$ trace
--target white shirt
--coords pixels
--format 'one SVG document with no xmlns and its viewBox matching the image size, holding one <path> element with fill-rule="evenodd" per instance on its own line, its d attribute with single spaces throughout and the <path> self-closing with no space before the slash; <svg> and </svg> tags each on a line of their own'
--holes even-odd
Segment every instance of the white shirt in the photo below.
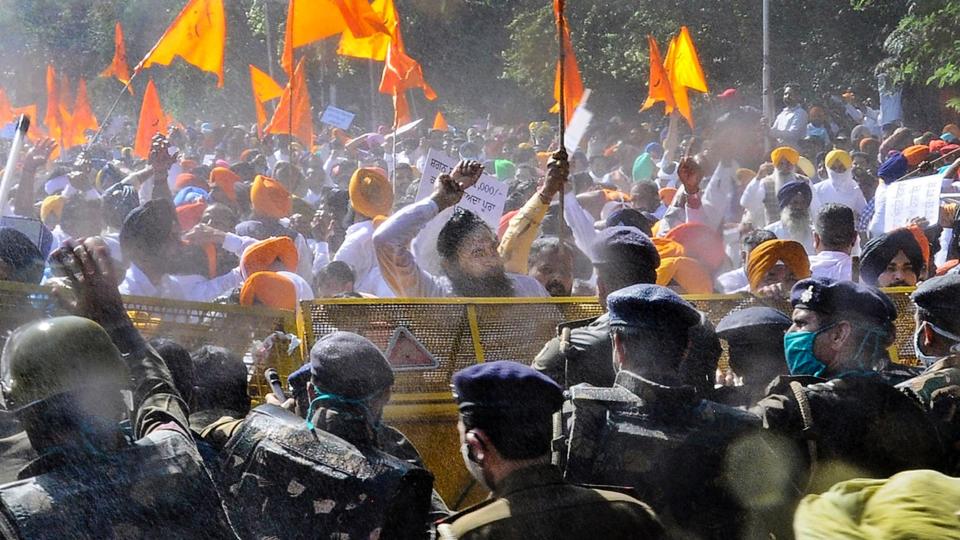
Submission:
<svg viewBox="0 0 960 540">
<path fill-rule="evenodd" d="M 347 263 L 355 273 L 355 290 L 360 293 L 365 293 L 383 297 L 394 297 L 393 293 L 382 277 L 373 244 L 374 225 L 370 219 L 352 225 L 347 228 L 344 241 L 333 257 L 333 261 L 341 261 Z"/>
<path fill-rule="evenodd" d="M 386 220 L 376 231 L 373 236 L 377 256 L 384 278 L 399 297 L 440 297 L 455 296 L 452 284 L 447 277 L 433 275 L 420 268 L 409 248 L 411 242 L 420 230 L 439 213 L 439 208 L 432 200 L 428 198 L 405 207 Z M 515 297 L 545 297 L 550 296 L 542 285 L 534 279 L 524 275 L 506 273 L 507 277 L 512 281 Z"/>
<path fill-rule="evenodd" d="M 811 272 L 813 278 L 821 278 L 826 277 L 841 281 L 848 281 L 852 279 L 852 258 L 848 253 L 833 251 L 822 251 L 822 252 L 809 256 Z"/>
<path fill-rule="evenodd" d="M 725 223 L 739 221 L 739 216 L 733 216 L 733 205 L 736 194 L 736 170 L 740 167 L 734 160 L 727 164 L 719 163 L 704 189 L 701 201 L 704 208 L 703 217 L 706 224 L 712 228 L 718 228 Z"/>
<path fill-rule="evenodd" d="M 801 237 L 796 236 L 787 231 L 786 227 L 779 221 L 777 221 L 763 228 L 766 230 L 773 232 L 779 240 L 790 240 L 798 242 L 802 244 L 808 256 L 816 254 L 813 242 L 813 234 L 812 227 L 806 234 Z"/>
<path fill-rule="evenodd" d="M 807 113 L 799 104 L 791 108 L 785 107 L 778 115 L 773 123 L 772 128 L 778 131 L 782 132 L 780 138 L 786 142 L 796 144 L 804 135 L 808 122 Z"/>
<path fill-rule="evenodd" d="M 744 268 L 742 267 L 729 271 L 718 276 L 716 280 L 719 287 L 720 292 L 724 294 L 731 294 L 745 289 L 749 289 L 749 282 Z"/>
<path fill-rule="evenodd" d="M 281 271 L 276 273 L 285 277 L 291 281 L 295 285 L 298 305 L 302 301 L 314 299 L 314 294 L 311 286 L 300 276 L 298 274 L 286 271 Z"/>
<path fill-rule="evenodd" d="M 241 285 L 243 281 L 238 267 L 223 275 L 210 280 L 199 275 L 164 275 L 158 285 L 154 285 L 147 277 L 135 264 L 131 263 L 119 288 L 120 294 L 127 295 L 154 297 L 176 300 L 208 302 L 229 291 Z"/>
<path fill-rule="evenodd" d="M 857 183 L 853 180 L 851 171 L 840 174 L 828 169 L 829 179 L 818 183 L 811 187 L 814 195 L 810 210 L 813 217 L 817 216 L 822 206 L 828 203 L 834 203 L 843 205 L 852 209 L 858 218 L 866 206 L 866 201 Z"/>
</svg>

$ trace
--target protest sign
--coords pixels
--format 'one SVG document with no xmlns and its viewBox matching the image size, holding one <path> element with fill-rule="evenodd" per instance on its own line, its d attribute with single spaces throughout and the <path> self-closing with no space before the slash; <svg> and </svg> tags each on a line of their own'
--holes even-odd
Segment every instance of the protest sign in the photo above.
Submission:
<svg viewBox="0 0 960 540">
<path fill-rule="evenodd" d="M 934 224 L 939 221 L 939 207 L 942 182 L 942 175 L 936 174 L 931 176 L 899 181 L 887 186 L 884 196 L 885 211 L 884 220 L 885 230 L 888 231 L 908 225 L 911 219 L 918 217 L 926 218 L 929 223 Z"/>
<path fill-rule="evenodd" d="M 355 114 L 348 111 L 337 108 L 333 106 L 328 106 L 324 111 L 320 119 L 321 123 L 327 124 L 341 129 L 346 130 L 351 126 L 355 116 Z"/>
<path fill-rule="evenodd" d="M 496 231 L 503 212 L 508 190 L 505 184 L 492 175 L 484 173 L 476 184 L 465 191 L 464 195 L 457 207 L 472 211 L 478 215 Z M 431 149 L 426 156 L 424 167 L 418 191 L 417 200 L 421 200 L 429 196 L 433 191 L 433 187 L 437 177 L 445 173 L 450 173 L 459 161 L 448 156 L 443 152 Z"/>
</svg>

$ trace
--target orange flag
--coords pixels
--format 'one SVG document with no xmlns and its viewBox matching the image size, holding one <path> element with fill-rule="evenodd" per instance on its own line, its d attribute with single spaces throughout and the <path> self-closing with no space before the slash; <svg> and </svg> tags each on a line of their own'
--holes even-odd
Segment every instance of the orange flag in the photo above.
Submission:
<svg viewBox="0 0 960 540">
<path fill-rule="evenodd" d="M 395 129 L 412 121 L 409 106 L 406 95 L 406 91 L 401 91 L 393 95 L 393 101 L 395 112 L 393 128 Z"/>
<path fill-rule="evenodd" d="M 378 61 L 385 61 L 390 47 L 391 41 L 398 27 L 398 17 L 395 5 L 393 0 L 374 0 L 370 7 L 382 23 L 384 30 L 365 36 L 354 34 L 352 29 L 349 25 L 343 32 L 338 49 L 338 54 L 345 56 L 370 59 Z"/>
<path fill-rule="evenodd" d="M 431 101 L 436 99 L 437 95 L 430 85 L 425 81 L 422 70 L 422 66 L 405 52 L 402 37 L 398 26 L 394 38 L 391 40 L 382 75 L 379 91 L 385 94 L 396 94 L 408 89 L 418 88 L 422 89 L 426 98 Z"/>
<path fill-rule="evenodd" d="M 650 68 L 649 71 L 649 85 L 648 97 L 642 107 L 641 111 L 648 109 L 658 102 L 665 102 L 666 112 L 668 115 L 675 109 L 675 103 L 672 90 L 668 76 L 664 68 L 663 63 L 658 46 L 654 38 L 648 35 L 649 55 Z"/>
<path fill-rule="evenodd" d="M 114 39 L 115 45 L 115 50 L 113 58 L 110 65 L 99 75 L 102 77 L 113 77 L 122 83 L 127 86 L 128 91 L 133 95 L 133 89 L 129 86 L 130 76 L 123 36 L 122 28 L 119 21 L 115 24 L 115 35 Z"/>
<path fill-rule="evenodd" d="M 156 88 L 152 79 L 148 83 L 144 94 L 134 148 L 134 154 L 145 159 L 149 157 L 152 138 L 158 133 L 165 132 L 166 125 L 169 120 L 162 108 Z"/>
<path fill-rule="evenodd" d="M 565 112 L 565 123 L 569 123 L 576 108 L 582 99 L 584 93 L 584 89 L 575 54 L 570 36 L 565 16 L 563 22 L 562 44 L 564 52 L 564 79 L 563 83 Z M 560 113 L 560 60 L 557 64 L 554 89 L 554 97 L 556 102 L 550 110 L 551 113 Z M 559 0 L 554 0 L 554 7 L 555 21 L 559 29 L 561 17 L 559 6 Z"/>
<path fill-rule="evenodd" d="M 167 29 L 163 35 L 135 69 L 135 73 L 153 65 L 169 65 L 176 56 L 204 71 L 218 75 L 218 88 L 223 86 L 223 72 L 224 50 L 226 35 L 226 23 L 222 0 L 190 0 Z"/>
<path fill-rule="evenodd" d="M 262 137 L 262 129 L 267 119 L 264 103 L 282 96 L 283 92 L 283 88 L 277 83 L 266 73 L 251 64 L 249 67 L 250 72 L 252 93 L 255 106 L 258 131 Z"/>
<path fill-rule="evenodd" d="M 683 26 L 679 34 L 672 39 L 664 62 L 664 66 L 669 78 L 677 110 L 687 121 L 691 128 L 694 126 L 691 107 L 687 93 L 687 88 L 701 92 L 707 92 L 708 90 L 704 74 L 698 58 L 698 55 L 687 27 Z"/>
<path fill-rule="evenodd" d="M 44 118 L 44 123 L 51 137 L 62 147 L 65 128 L 65 124 L 62 113 L 63 108 L 60 102 L 61 93 L 59 89 L 56 73 L 52 65 L 48 65 L 46 73 L 46 83 L 47 97 L 46 110 Z"/>
<path fill-rule="evenodd" d="M 389 33 L 381 15 L 373 9 L 367 0 L 290 0 L 289 4 L 281 67 L 290 75 L 294 66 L 293 49 L 297 48 L 340 33 L 349 31 L 351 35 L 363 38 L 379 33 Z"/>
<path fill-rule="evenodd" d="M 67 143 L 70 146 L 82 145 L 86 142 L 86 131 L 89 130 L 95 131 L 99 129 L 99 125 L 90 105 L 87 97 L 86 82 L 82 77 L 78 83 L 75 102 L 71 118 L 70 139 Z"/>
<path fill-rule="evenodd" d="M 438 110 L 435 117 L 432 129 L 445 131 L 449 131 L 449 127 L 441 111 Z"/>
<path fill-rule="evenodd" d="M 302 142 L 308 151 L 313 148 L 313 126 L 309 92 L 306 84 L 305 65 L 305 60 L 301 58 L 290 81 L 284 90 L 272 119 L 264 129 L 264 133 L 281 134 L 289 134 Z"/>
</svg>

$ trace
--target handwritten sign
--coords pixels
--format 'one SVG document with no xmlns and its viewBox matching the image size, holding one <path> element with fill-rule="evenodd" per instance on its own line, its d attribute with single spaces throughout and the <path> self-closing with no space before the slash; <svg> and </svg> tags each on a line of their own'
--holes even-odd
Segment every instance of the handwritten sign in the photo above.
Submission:
<svg viewBox="0 0 960 540">
<path fill-rule="evenodd" d="M 939 219 L 939 204 L 943 177 L 939 174 L 929 176 L 896 182 L 886 187 L 885 200 L 884 226 L 886 231 L 906 226 L 912 218 L 921 217 L 925 218 L 931 223 L 937 223 Z"/>
<path fill-rule="evenodd" d="M 349 129 L 354 119 L 355 114 L 329 105 L 324 111 L 320 119 L 321 123 L 327 124 L 345 130 Z"/>
<path fill-rule="evenodd" d="M 484 173 L 476 184 L 467 190 L 457 207 L 469 210 L 480 216 L 494 231 L 498 227 L 508 192 L 507 186 L 492 175 Z M 457 164 L 457 160 L 448 156 L 443 152 L 431 149 L 426 156 L 424 169 L 418 191 L 417 200 L 421 200 L 429 196 L 433 191 L 433 187 L 436 180 L 440 175 L 451 172 Z"/>
</svg>

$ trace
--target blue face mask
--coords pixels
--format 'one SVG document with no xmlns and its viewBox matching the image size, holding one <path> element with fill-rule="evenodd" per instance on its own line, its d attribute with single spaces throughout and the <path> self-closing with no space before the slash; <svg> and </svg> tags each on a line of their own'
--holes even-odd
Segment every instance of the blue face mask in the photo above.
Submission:
<svg viewBox="0 0 960 540">
<path fill-rule="evenodd" d="M 816 337 L 830 327 L 814 332 L 793 332 L 784 334 L 784 342 L 786 362 L 791 375 L 805 375 L 821 377 L 828 367 L 816 358 L 813 351 Z"/>
</svg>

